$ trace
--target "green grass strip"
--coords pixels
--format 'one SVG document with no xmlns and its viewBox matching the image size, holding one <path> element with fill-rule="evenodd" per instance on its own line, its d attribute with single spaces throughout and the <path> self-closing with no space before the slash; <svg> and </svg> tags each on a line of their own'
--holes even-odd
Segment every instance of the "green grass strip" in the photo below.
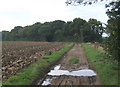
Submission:
<svg viewBox="0 0 120 87">
<path fill-rule="evenodd" d="M 82 45 L 84 48 L 88 59 L 91 65 L 95 67 L 93 68 L 95 68 L 100 79 L 102 85 L 118 85 L 118 67 L 117 63 L 113 62 L 115 61 L 108 58 L 106 58 L 106 55 L 102 53 L 101 53 L 93 48 L 87 44 L 82 44 Z"/>
<path fill-rule="evenodd" d="M 79 59 L 77 58 L 71 58 L 70 60 L 69 58 L 69 63 L 73 64 L 77 64 L 79 61 Z"/>
<path fill-rule="evenodd" d="M 39 58 L 36 62 L 27 67 L 23 69 L 22 70 L 22 71 L 13 76 L 12 76 L 3 82 L 3 85 L 28 85 L 32 84 L 32 83 L 36 78 L 41 76 L 45 74 L 46 72 L 47 69 L 48 71 L 49 66 L 53 65 L 61 56 L 62 58 L 62 55 L 66 52 L 71 48 L 72 48 L 74 44 L 72 43 L 66 46 L 60 50 L 55 52 L 48 56 L 44 56 L 43 58 Z"/>
</svg>

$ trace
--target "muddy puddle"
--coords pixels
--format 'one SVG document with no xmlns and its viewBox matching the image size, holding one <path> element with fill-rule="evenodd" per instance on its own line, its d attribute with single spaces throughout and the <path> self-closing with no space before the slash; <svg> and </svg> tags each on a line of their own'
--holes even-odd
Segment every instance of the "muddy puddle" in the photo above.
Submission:
<svg viewBox="0 0 120 87">
<path fill-rule="evenodd" d="M 52 80 L 57 78 L 58 77 L 53 77 L 51 78 L 47 78 L 41 83 L 43 84 L 39 84 L 45 86 L 50 85 Z"/>
<path fill-rule="evenodd" d="M 89 69 L 75 70 L 71 71 L 67 70 L 60 70 L 61 65 L 59 64 L 60 65 L 56 65 L 53 70 L 50 71 L 47 75 L 47 76 L 42 83 L 43 84 L 37 84 L 40 85 L 44 85 L 42 86 L 46 85 L 50 85 L 52 81 L 53 80 L 59 77 L 60 76 L 64 76 L 62 75 L 67 76 L 75 76 L 73 77 L 78 76 L 76 77 L 85 76 L 96 76 L 96 74 L 93 70 Z"/>
</svg>

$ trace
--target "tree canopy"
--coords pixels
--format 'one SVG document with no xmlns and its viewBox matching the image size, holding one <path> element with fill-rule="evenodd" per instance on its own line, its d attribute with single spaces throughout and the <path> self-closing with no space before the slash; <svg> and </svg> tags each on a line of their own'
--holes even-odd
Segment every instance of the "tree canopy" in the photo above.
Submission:
<svg viewBox="0 0 120 87">
<path fill-rule="evenodd" d="M 109 18 L 108 23 L 107 29 L 107 33 L 109 33 L 109 37 L 107 38 L 106 45 L 105 46 L 106 50 L 110 56 L 111 57 L 114 59 L 117 59 L 118 60 L 120 56 L 120 52 L 119 54 L 120 50 L 120 45 L 119 47 L 120 41 L 120 36 L 119 38 L 120 34 L 119 36 L 120 32 L 120 1 L 116 1 L 118 2 L 112 2 L 108 5 L 106 7 L 108 8 L 107 12 L 106 12 Z"/>
<path fill-rule="evenodd" d="M 85 41 L 83 42 L 92 42 L 96 41 L 98 42 L 102 42 L 102 38 L 103 28 L 100 21 L 98 21 L 95 19 L 89 19 L 89 21 L 88 22 L 80 18 L 74 18 L 76 19 L 72 19 L 74 20 L 72 21 L 65 22 L 61 20 L 57 20 L 50 22 L 40 23 L 38 22 L 32 25 L 23 27 L 19 26 L 13 27 L 15 28 L 10 31 L 11 32 L 6 31 L 2 31 L 3 38 L 2 36 L 3 41 L 46 41 L 50 42 L 57 41 L 68 41 L 81 42 Z"/>
</svg>

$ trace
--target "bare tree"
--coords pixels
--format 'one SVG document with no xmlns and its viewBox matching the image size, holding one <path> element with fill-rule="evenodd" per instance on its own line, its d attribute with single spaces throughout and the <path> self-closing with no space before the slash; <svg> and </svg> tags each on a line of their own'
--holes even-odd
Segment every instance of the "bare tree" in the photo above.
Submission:
<svg viewBox="0 0 120 87">
<path fill-rule="evenodd" d="M 90 5 L 97 2 L 101 2 L 101 1 L 108 1 L 108 0 L 66 0 L 66 2 L 65 2 L 67 5 L 71 4 L 70 5 L 74 5 L 74 6 L 81 5 L 82 3 L 83 5 Z M 111 0 L 111 1 L 117 1 L 117 0 Z M 109 0 L 110 1 L 110 0 Z"/>
</svg>

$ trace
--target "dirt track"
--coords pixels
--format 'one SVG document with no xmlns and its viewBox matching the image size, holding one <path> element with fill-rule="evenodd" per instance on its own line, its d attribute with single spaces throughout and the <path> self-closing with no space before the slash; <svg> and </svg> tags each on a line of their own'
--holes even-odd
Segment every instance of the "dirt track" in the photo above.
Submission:
<svg viewBox="0 0 120 87">
<path fill-rule="evenodd" d="M 86 69 L 90 69 L 90 66 L 85 55 L 84 49 L 79 45 L 75 44 L 75 46 L 68 52 L 67 52 L 59 63 L 61 66 L 60 65 L 60 70 L 65 70 L 72 71 Z M 46 78 L 52 78 L 52 80 L 50 85 L 59 85 L 57 86 L 64 85 L 100 85 L 100 83 L 97 76 L 70 76 L 62 75 L 54 77 L 54 78 L 53 80 L 53 76 L 48 75 Z M 72 58 L 77 58 L 79 59 L 79 63 L 75 64 L 70 64 L 69 59 Z"/>
<path fill-rule="evenodd" d="M 83 48 L 79 46 L 81 45 L 75 45 L 64 57 L 62 61 L 60 62 L 61 66 L 61 68 L 59 69 L 65 70 L 63 69 L 67 70 L 65 69 L 70 70 L 76 70 L 88 68 L 89 66 L 88 62 L 83 49 Z M 70 58 L 78 58 L 79 59 L 79 63 L 75 64 L 70 64 L 69 61 Z"/>
</svg>

